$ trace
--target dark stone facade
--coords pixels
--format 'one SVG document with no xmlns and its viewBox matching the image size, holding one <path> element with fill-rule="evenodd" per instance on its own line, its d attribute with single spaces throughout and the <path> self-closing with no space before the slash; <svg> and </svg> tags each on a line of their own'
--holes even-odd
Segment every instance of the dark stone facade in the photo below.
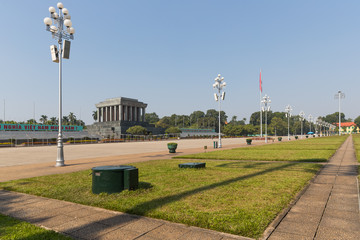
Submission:
<svg viewBox="0 0 360 240">
<path fill-rule="evenodd" d="M 103 137 L 111 137 L 120 138 L 121 133 L 122 134 L 126 134 L 126 130 L 131 127 L 134 126 L 139 125 L 145 127 L 149 133 L 153 135 L 164 134 L 166 129 L 162 128 L 157 128 L 152 124 L 145 122 L 123 121 L 112 121 L 110 122 L 97 122 L 91 125 L 87 126 L 87 129 L 89 133 L 99 135 Z"/>
</svg>

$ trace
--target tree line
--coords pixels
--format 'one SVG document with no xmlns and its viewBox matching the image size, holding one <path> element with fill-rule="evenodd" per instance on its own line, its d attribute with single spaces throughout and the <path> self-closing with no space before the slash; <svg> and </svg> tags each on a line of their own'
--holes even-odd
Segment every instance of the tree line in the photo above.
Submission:
<svg viewBox="0 0 360 240">
<path fill-rule="evenodd" d="M 57 117 L 50 117 L 50 118 L 46 115 L 41 115 L 41 116 L 37 122 L 36 119 L 30 119 L 26 121 L 21 121 L 19 122 L 11 120 L 10 121 L 6 121 L 0 120 L 0 123 L 11 124 L 35 124 L 54 125 L 58 125 L 59 122 Z M 70 112 L 69 114 L 62 117 L 62 125 L 68 125 L 85 126 L 85 122 L 80 119 L 77 119 L 76 115 L 74 113 Z"/>
<path fill-rule="evenodd" d="M 174 132 L 181 128 L 206 128 L 213 129 L 217 132 L 219 127 L 218 112 L 214 109 L 210 109 L 205 112 L 201 111 L 195 111 L 189 115 L 180 115 L 174 114 L 160 118 L 155 112 L 145 114 L 145 121 L 153 124 L 157 127 L 167 128 L 168 132 Z M 245 118 L 238 120 L 237 116 L 233 116 L 229 122 L 228 117 L 224 111 L 221 111 L 220 123 L 221 127 L 221 132 L 230 136 L 244 136 L 260 134 L 260 110 L 251 114 L 248 125 Z M 267 114 L 267 133 L 270 135 L 287 135 L 288 131 L 288 120 L 285 112 L 275 112 L 269 111 Z M 289 132 L 293 135 L 300 135 L 302 130 L 303 134 L 310 132 L 314 132 L 319 129 L 314 123 L 315 119 L 310 123 L 307 118 L 300 122 L 300 115 L 294 115 L 289 118 Z M 339 112 L 336 112 L 319 118 L 321 120 L 335 125 L 338 121 Z M 344 113 L 341 113 L 341 121 L 344 122 L 352 121 L 352 119 L 346 119 Z M 360 127 L 360 116 L 353 121 Z M 265 132 L 265 116 L 263 113 L 263 135 Z M 169 127 L 173 131 L 168 131 Z"/>
</svg>

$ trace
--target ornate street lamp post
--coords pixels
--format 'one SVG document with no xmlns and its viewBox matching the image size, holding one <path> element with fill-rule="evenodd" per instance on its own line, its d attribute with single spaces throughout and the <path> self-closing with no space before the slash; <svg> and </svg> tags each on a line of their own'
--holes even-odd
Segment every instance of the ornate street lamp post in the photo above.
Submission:
<svg viewBox="0 0 360 240">
<path fill-rule="evenodd" d="M 339 92 L 335 95 L 335 99 L 339 99 L 339 135 L 341 135 L 341 107 L 340 109 L 341 104 L 340 106 L 341 99 L 345 98 L 345 94 L 340 91 L 337 91 Z"/>
<path fill-rule="evenodd" d="M 301 140 L 303 137 L 303 122 L 305 118 L 305 114 L 302 110 L 299 115 L 300 116 L 299 120 L 301 121 Z"/>
<path fill-rule="evenodd" d="M 215 101 L 218 101 L 219 103 L 219 143 L 218 148 L 220 148 L 222 147 L 221 138 L 221 113 L 220 115 L 221 109 L 221 100 L 224 100 L 225 96 L 225 92 L 221 90 L 226 86 L 226 82 L 222 81 L 225 79 L 219 74 L 218 75 L 215 79 L 215 83 L 213 84 L 213 88 L 215 88 L 218 90 L 218 94 L 216 93 L 214 93 Z"/>
<path fill-rule="evenodd" d="M 264 105 L 262 107 L 262 111 L 266 112 L 265 113 L 265 143 L 269 142 L 268 141 L 267 126 L 267 112 L 270 111 L 270 106 L 267 105 L 271 103 L 270 97 L 265 94 L 265 96 L 264 96 L 262 101 L 260 102 Z"/>
<path fill-rule="evenodd" d="M 62 59 L 69 59 L 70 47 L 70 40 L 74 39 L 75 30 L 72 26 L 71 17 L 69 13 L 68 9 L 64 8 L 63 4 L 61 2 L 57 3 L 58 13 L 56 13 L 56 9 L 53 7 L 49 7 L 50 17 L 45 17 L 44 22 L 46 26 L 46 30 L 50 32 L 53 38 L 58 39 L 58 48 L 54 45 L 50 46 L 52 58 L 53 62 L 59 63 L 59 124 L 57 146 L 57 154 L 56 167 L 65 166 L 64 159 L 63 147 L 62 126 Z"/>
<path fill-rule="evenodd" d="M 309 114 L 308 119 L 310 127 L 310 133 L 311 131 L 311 125 L 313 118 L 311 114 Z"/>
<path fill-rule="evenodd" d="M 286 116 L 288 119 L 288 140 L 290 140 L 290 133 L 289 129 L 290 121 L 289 122 L 291 115 L 291 113 L 292 109 L 290 105 L 287 105 L 285 109 L 286 115 Z"/>
</svg>

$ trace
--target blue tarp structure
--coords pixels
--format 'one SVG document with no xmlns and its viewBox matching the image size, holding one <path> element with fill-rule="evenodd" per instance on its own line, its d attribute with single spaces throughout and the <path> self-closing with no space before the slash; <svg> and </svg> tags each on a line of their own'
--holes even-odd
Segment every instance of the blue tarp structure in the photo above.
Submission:
<svg viewBox="0 0 360 240">
<path fill-rule="evenodd" d="M 311 135 L 315 133 L 313 132 L 308 132 L 307 134 Z"/>
</svg>

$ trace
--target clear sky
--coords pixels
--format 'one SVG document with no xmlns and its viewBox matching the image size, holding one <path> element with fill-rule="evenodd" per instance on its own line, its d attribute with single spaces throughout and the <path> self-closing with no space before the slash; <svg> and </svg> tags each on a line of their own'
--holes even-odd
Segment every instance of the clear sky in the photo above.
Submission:
<svg viewBox="0 0 360 240">
<path fill-rule="evenodd" d="M 189 114 L 196 110 L 218 109 L 218 104 L 214 101 L 212 83 L 219 72 L 226 80 L 226 98 L 222 106 L 230 119 L 234 114 L 240 119 L 250 117 L 251 113 L 259 110 L 259 72 L 262 68 L 263 94 L 268 94 L 272 101 L 272 111 L 283 111 L 288 103 L 294 108 L 293 114 L 298 114 L 302 109 L 307 115 L 322 116 L 338 111 L 338 101 L 333 98 L 340 89 L 346 96 L 342 103 L 342 110 L 348 118 L 355 118 L 360 115 L 359 104 L 360 100 L 358 75 L 360 46 L 360 1 L 306 0 L 291 1 L 287 0 L 258 1 L 232 0 L 183 0 L 179 1 L 159 0 L 74 1 L 64 0 L 63 4 L 69 10 L 76 33 L 71 46 L 70 60 L 63 60 L 63 115 L 72 112 L 89 124 L 93 123 L 91 114 L 95 109 L 95 104 L 108 98 L 121 97 L 135 98 L 148 104 L 147 112 L 156 112 L 160 117 L 173 114 Z M 4 119 L 4 101 L 6 120 L 24 121 L 33 118 L 35 105 L 35 119 L 39 119 L 41 115 L 58 116 L 58 64 L 51 62 L 49 46 L 56 43 L 49 32 L 45 31 L 44 18 L 49 16 L 48 7 L 56 5 L 57 1 L 0 0 L 0 26 L 2 30 L 0 49 L 1 82 L 0 93 L 0 119 Z"/>
</svg>

